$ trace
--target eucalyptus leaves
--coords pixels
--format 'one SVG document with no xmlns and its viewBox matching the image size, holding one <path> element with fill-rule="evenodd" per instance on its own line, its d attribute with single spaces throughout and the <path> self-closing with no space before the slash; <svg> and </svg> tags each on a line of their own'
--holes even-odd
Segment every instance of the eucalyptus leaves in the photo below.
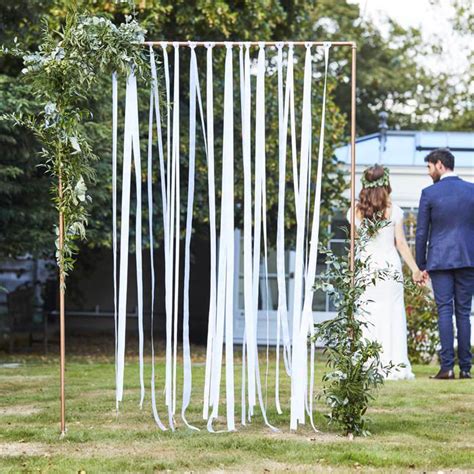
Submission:
<svg viewBox="0 0 474 474">
<path fill-rule="evenodd" d="M 29 83 L 38 103 L 43 104 L 43 109 L 36 115 L 13 114 L 5 118 L 11 119 L 16 124 L 32 130 L 42 145 L 41 155 L 47 171 L 53 178 L 52 191 L 56 207 L 63 219 L 64 231 L 64 241 L 61 246 L 57 240 L 57 259 L 61 274 L 65 276 L 73 267 L 78 239 L 85 239 L 87 222 L 87 204 L 91 199 L 87 192 L 87 182 L 94 178 L 91 162 L 97 158 L 92 149 L 84 130 L 84 124 L 93 118 L 89 104 L 95 85 L 115 71 L 126 76 L 132 69 L 138 72 L 144 67 L 144 47 L 145 30 L 131 17 L 126 17 L 126 22 L 117 26 L 106 18 L 82 15 L 73 12 L 68 15 L 65 27 L 59 32 L 45 28 L 42 44 L 36 52 L 23 51 L 16 43 L 14 49 L 2 51 L 21 57 L 24 63 L 23 75 Z M 60 235 L 57 227 L 56 234 Z"/>
<path fill-rule="evenodd" d="M 379 280 L 401 277 L 390 268 L 375 270 L 369 269 L 370 257 L 362 258 L 364 249 L 373 235 L 389 223 L 384 220 L 372 221 L 366 220 L 358 229 L 358 238 L 356 242 L 355 252 L 359 257 L 355 259 L 353 273 L 346 257 L 338 257 L 329 250 L 321 249 L 326 256 L 327 271 L 321 275 L 316 287 L 323 290 L 332 297 L 338 313 L 334 319 L 315 325 L 315 338 L 323 340 L 325 344 L 324 352 L 327 357 L 328 370 L 323 377 L 324 387 L 319 396 L 330 409 L 329 422 L 342 427 L 347 435 L 369 435 L 365 413 L 370 403 L 374 398 L 373 391 L 384 382 L 384 377 L 395 367 L 391 364 L 384 366 L 380 359 L 381 347 L 379 343 L 363 338 L 363 328 L 367 323 L 361 318 L 365 313 L 366 301 L 361 298 L 368 286 Z"/>
</svg>

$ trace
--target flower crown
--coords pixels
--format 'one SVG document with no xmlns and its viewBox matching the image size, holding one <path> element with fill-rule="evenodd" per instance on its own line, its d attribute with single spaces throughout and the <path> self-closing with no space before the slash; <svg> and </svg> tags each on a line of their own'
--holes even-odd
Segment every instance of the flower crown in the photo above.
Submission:
<svg viewBox="0 0 474 474">
<path fill-rule="evenodd" d="M 374 181 L 368 181 L 365 175 L 365 173 L 363 174 L 361 180 L 362 186 L 364 189 L 380 187 L 385 187 L 389 186 L 389 182 L 390 172 L 388 168 L 384 167 L 384 172 L 383 176 L 378 179 Z"/>
</svg>

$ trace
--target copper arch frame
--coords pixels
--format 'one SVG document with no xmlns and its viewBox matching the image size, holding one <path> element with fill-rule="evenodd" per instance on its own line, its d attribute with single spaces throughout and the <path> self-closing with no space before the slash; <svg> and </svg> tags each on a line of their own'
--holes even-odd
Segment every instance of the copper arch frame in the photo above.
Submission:
<svg viewBox="0 0 474 474">
<path fill-rule="evenodd" d="M 351 160 L 350 174 L 351 178 L 350 193 L 351 210 L 350 217 L 350 271 L 354 272 L 355 248 L 355 228 L 354 224 L 355 214 L 355 191 L 356 151 L 355 147 L 356 133 L 356 66 L 357 46 L 355 42 L 345 41 L 340 42 L 329 42 L 332 47 L 350 47 L 352 52 L 351 63 L 351 115 L 350 138 Z M 61 435 L 64 436 L 66 431 L 65 420 L 65 277 L 64 273 L 60 271 L 59 277 L 60 333 L 60 419 Z M 64 244 L 64 216 L 60 210 L 59 215 L 59 251 L 61 254 Z M 146 46 L 156 46 L 165 43 L 182 46 L 190 45 L 190 41 L 180 41 L 176 42 L 168 41 L 150 41 L 143 44 Z M 294 45 L 304 45 L 323 46 L 326 42 L 299 42 L 289 42 Z M 280 42 L 245 42 L 243 44 L 272 46 L 276 45 Z M 212 42 L 214 46 L 241 45 L 243 42 Z M 59 196 L 62 197 L 62 182 L 60 173 L 58 185 Z M 210 42 L 197 41 L 192 44 L 204 46 Z"/>
</svg>

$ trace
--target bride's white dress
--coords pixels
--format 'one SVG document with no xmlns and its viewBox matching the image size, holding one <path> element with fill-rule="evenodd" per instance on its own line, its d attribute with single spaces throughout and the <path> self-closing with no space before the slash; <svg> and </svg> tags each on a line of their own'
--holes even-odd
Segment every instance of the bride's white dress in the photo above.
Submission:
<svg viewBox="0 0 474 474">
<path fill-rule="evenodd" d="M 364 317 L 368 323 L 363 335 L 370 340 L 376 340 L 381 344 L 383 351 L 381 355 L 381 360 L 385 365 L 391 361 L 394 365 L 405 364 L 404 368 L 395 369 L 386 377 L 390 380 L 411 379 L 415 378 L 408 358 L 407 345 L 407 330 L 403 283 L 391 279 L 377 281 L 375 285 L 369 286 L 362 297 L 367 303 L 364 308 L 368 312 Z M 395 245 L 395 224 L 403 219 L 403 210 L 393 203 L 388 226 L 383 228 L 369 242 L 365 250 L 366 255 L 370 255 L 370 268 L 375 269 L 385 269 L 389 266 L 401 274 L 402 268 L 401 260 Z M 356 227 L 360 226 L 361 222 L 356 217 Z"/>
</svg>

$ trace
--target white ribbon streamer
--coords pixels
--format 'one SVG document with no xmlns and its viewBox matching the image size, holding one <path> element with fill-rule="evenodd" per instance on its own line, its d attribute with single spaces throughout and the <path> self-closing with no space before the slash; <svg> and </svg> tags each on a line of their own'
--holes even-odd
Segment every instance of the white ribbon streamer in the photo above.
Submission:
<svg viewBox="0 0 474 474">
<path fill-rule="evenodd" d="M 132 75 L 127 78 L 126 90 L 125 111 L 124 144 L 122 178 L 121 226 L 120 248 L 119 288 L 118 317 L 117 358 L 116 395 L 117 408 L 123 397 L 125 344 L 126 328 L 128 265 L 129 236 L 130 203 L 132 135 L 130 124 L 131 116 L 131 85 Z"/>
<path fill-rule="evenodd" d="M 178 335 L 179 274 L 180 264 L 180 219 L 181 215 L 180 210 L 180 108 L 179 104 L 180 86 L 179 47 L 178 43 L 174 43 L 174 76 L 173 105 L 173 125 L 172 148 L 172 166 L 173 170 L 172 189 L 172 202 L 174 205 L 171 212 L 171 221 L 173 226 L 173 216 L 174 218 L 175 229 L 174 268 L 174 285 L 173 332 L 173 403 L 172 408 L 173 416 L 176 412 L 177 386 L 177 357 Z"/>
<path fill-rule="evenodd" d="M 233 287 L 234 277 L 233 273 L 234 263 L 234 224 L 233 141 L 233 91 L 232 44 L 226 44 L 224 98 L 223 154 L 222 177 L 221 223 L 219 249 L 216 334 L 214 340 L 210 402 L 213 409 L 207 425 L 209 431 L 213 431 L 212 422 L 218 417 L 219 394 L 221 375 L 222 353 L 222 347 L 224 336 L 224 322 L 225 324 L 226 360 L 226 414 L 228 431 L 235 431 L 234 400 L 233 340 Z"/>
<path fill-rule="evenodd" d="M 302 340 L 300 331 L 302 315 L 301 311 L 302 307 L 304 263 L 304 246 L 306 230 L 306 207 L 309 153 L 309 147 L 311 131 L 311 96 L 312 62 L 311 47 L 308 43 L 306 49 L 303 94 L 303 107 L 301 133 L 301 148 L 298 192 L 294 190 L 298 197 L 298 204 L 296 212 L 297 228 L 295 260 L 295 275 L 293 311 L 293 336 L 292 359 L 291 390 L 291 405 L 290 428 L 295 431 L 298 423 L 304 423 L 304 409 L 305 379 L 307 359 L 306 340 Z"/>
<path fill-rule="evenodd" d="M 191 51 L 190 70 L 190 90 L 189 161 L 188 192 L 185 246 L 184 279 L 183 314 L 183 369 L 184 373 L 183 382 L 183 401 L 181 414 L 183 421 L 188 428 L 199 431 L 199 429 L 189 424 L 186 419 L 185 412 L 190 403 L 192 382 L 191 360 L 189 338 L 189 290 L 190 268 L 190 248 L 192 229 L 192 222 L 194 195 L 195 163 L 196 143 L 196 99 L 199 98 L 199 103 L 204 136 L 205 142 L 205 130 L 199 86 L 197 63 L 195 48 L 195 43 L 190 43 L 189 46 Z"/>
<path fill-rule="evenodd" d="M 208 322 L 208 331 L 206 357 L 205 379 L 204 394 L 203 418 L 207 420 L 209 416 L 210 380 L 212 367 L 214 339 L 216 324 L 216 293 L 217 285 L 216 281 L 217 271 L 217 263 L 216 224 L 215 195 L 214 149 L 214 118 L 213 111 L 214 107 L 213 102 L 213 58 L 212 53 L 213 43 L 206 44 L 207 50 L 206 98 L 207 104 L 206 108 L 207 120 L 207 138 L 208 148 L 207 152 L 208 174 L 209 223 L 210 231 L 210 292 Z"/>
<path fill-rule="evenodd" d="M 282 413 L 280 397 L 280 356 L 291 379 L 291 399 L 290 428 L 294 430 L 305 421 L 305 410 L 315 431 L 313 412 L 315 345 L 311 341 L 308 355 L 308 336 L 314 336 L 312 305 L 317 265 L 324 156 L 328 63 L 330 43 L 324 43 L 325 73 L 314 197 L 311 179 L 312 103 L 312 63 L 311 44 L 306 44 L 301 125 L 301 142 L 298 157 L 295 114 L 293 44 L 289 43 L 286 82 L 283 77 L 283 43 L 277 43 L 276 69 L 278 82 L 278 210 L 276 252 L 278 298 L 275 391 L 276 412 Z M 234 339 L 235 259 L 234 188 L 234 149 L 233 58 L 232 43 L 226 43 L 224 91 L 220 234 L 218 255 L 217 250 L 214 143 L 213 43 L 207 43 L 206 122 L 204 118 L 199 82 L 195 43 L 190 42 L 189 90 L 189 156 L 183 279 L 183 382 L 181 416 L 186 427 L 198 430 L 185 419 L 192 393 L 192 363 L 189 338 L 191 249 L 196 169 L 196 113 L 199 106 L 207 163 L 210 239 L 210 290 L 203 415 L 209 431 L 214 432 L 213 424 L 218 417 L 223 365 L 225 365 L 225 390 L 227 431 L 235 430 Z M 255 180 L 252 194 L 252 100 L 250 43 L 240 43 L 239 63 L 244 191 L 243 240 L 243 288 L 245 321 L 242 349 L 241 421 L 243 425 L 253 417 L 258 402 L 266 426 L 278 432 L 267 420 L 269 356 L 269 291 L 266 185 L 265 83 L 266 65 L 265 44 L 260 42 L 256 64 L 255 131 Z M 174 430 L 178 388 L 177 365 L 180 280 L 180 74 L 179 44 L 174 42 L 173 107 L 171 103 L 169 64 L 166 43 L 161 43 L 166 93 L 166 147 L 163 142 L 162 113 L 154 52 L 150 46 L 151 83 L 147 159 L 147 186 L 151 281 L 151 400 L 154 419 L 160 430 L 166 430 L 158 414 L 155 385 L 154 311 L 156 278 L 154 257 L 153 212 L 153 119 L 156 123 L 163 216 L 166 330 L 166 372 L 164 389 L 170 429 Z M 120 247 L 118 251 L 117 198 L 117 152 L 118 106 L 117 75 L 112 75 L 112 224 L 115 348 L 116 403 L 118 408 L 123 398 L 125 357 L 131 186 L 132 166 L 135 171 L 136 201 L 135 235 L 139 348 L 140 408 L 145 398 L 144 371 L 143 277 L 142 258 L 142 188 L 137 83 L 136 76 L 132 73 L 127 77 L 122 182 Z M 290 133 L 296 217 L 296 240 L 294 286 L 291 307 L 293 332 L 290 339 L 285 262 L 285 199 L 288 128 Z M 259 363 L 258 338 L 259 292 L 265 293 L 266 317 L 266 353 L 265 386 L 263 391 Z"/>
<path fill-rule="evenodd" d="M 292 156 L 293 180 L 294 187 L 295 209 L 298 209 L 299 205 L 299 184 L 297 158 L 296 120 L 295 115 L 294 81 L 294 45 L 289 42 L 288 49 L 287 72 L 287 81 L 286 79 L 287 86 L 285 94 L 285 117 L 289 109 L 290 119 L 291 142 Z"/>
<path fill-rule="evenodd" d="M 263 45 L 259 50 L 257 65 L 256 107 L 255 118 L 256 125 L 255 129 L 255 173 L 254 196 L 254 211 L 253 268 L 253 299 L 252 324 L 254 332 L 254 340 L 251 342 L 254 348 L 256 383 L 258 393 L 261 389 L 260 384 L 260 379 L 257 375 L 258 369 L 258 351 L 257 342 L 258 338 L 257 329 L 258 325 L 259 299 L 260 273 L 261 247 L 262 217 L 262 165 L 264 162 L 265 144 L 261 132 L 261 121 L 263 120 L 265 109 L 262 92 L 264 84 L 265 51 Z M 248 412 L 251 417 L 253 413 L 253 406 Z"/>
<path fill-rule="evenodd" d="M 260 149 L 261 153 L 260 157 L 261 161 L 261 175 L 262 197 L 262 223 L 263 237 L 264 259 L 263 270 L 264 268 L 265 300 L 266 332 L 266 348 L 265 357 L 266 361 L 265 372 L 265 409 L 267 408 L 268 396 L 269 355 L 269 304 L 270 300 L 268 276 L 268 249 L 267 226 L 266 186 L 266 159 L 265 148 L 266 144 L 265 121 L 265 50 L 261 47 L 259 52 L 257 80 L 257 97 L 261 96 L 260 105 L 263 104 L 263 111 L 261 114 L 261 121 L 256 121 L 259 125 L 262 142 Z"/>
<path fill-rule="evenodd" d="M 257 317 L 254 304 L 253 295 L 252 241 L 252 201 L 251 178 L 251 93 L 250 70 L 251 66 L 250 59 L 250 44 L 245 44 L 245 52 L 243 78 L 243 85 L 241 82 L 241 95 L 243 95 L 242 138 L 243 158 L 244 186 L 244 295 L 245 339 L 247 358 L 248 397 L 249 413 L 249 417 L 253 414 L 253 409 L 256 404 L 256 399 L 255 364 L 257 359 L 256 352 L 256 344 L 255 325 L 254 321 Z"/>
<path fill-rule="evenodd" d="M 141 393 L 140 400 L 140 408 L 142 408 L 145 395 L 144 376 L 144 341 L 143 318 L 143 280 L 142 257 L 142 192 L 141 163 L 139 134 L 138 96 L 136 78 L 133 80 L 134 113 L 133 117 L 134 121 L 133 152 L 136 188 L 136 209 L 135 232 L 136 264 L 137 286 L 138 325 L 139 341 L 139 373 Z"/>
<path fill-rule="evenodd" d="M 137 193 L 136 214 L 136 258 L 138 313 L 139 345 L 140 382 L 141 390 L 140 406 L 142 406 L 144 397 L 143 362 L 143 300 L 141 252 L 142 248 L 141 239 L 141 167 L 139 137 L 138 106 L 136 78 L 132 71 L 127 79 L 124 140 L 122 188 L 121 233 L 120 244 L 120 267 L 119 290 L 118 327 L 117 360 L 117 380 L 116 395 L 117 403 L 123 400 L 124 373 L 127 300 L 129 235 L 131 163 L 133 155 L 135 169 Z"/>
<path fill-rule="evenodd" d="M 239 43 L 239 69 L 240 91 L 241 118 L 242 134 L 242 148 L 244 148 L 244 135 L 243 131 L 245 120 L 245 83 L 244 64 L 243 43 Z M 241 391 L 241 421 L 242 425 L 246 425 L 246 359 L 246 331 L 244 325 L 244 330 L 242 348 L 242 358 Z"/>
<path fill-rule="evenodd" d="M 317 262 L 319 238 L 320 216 L 321 197 L 324 151 L 325 128 L 326 112 L 326 102 L 328 63 L 330 43 L 324 43 L 324 58 L 325 66 L 321 124 L 319 142 L 316 185 L 316 189 L 314 199 L 314 207 L 312 224 L 307 276 L 306 281 L 301 332 L 301 339 L 306 338 L 309 330 L 310 336 L 314 336 L 314 329 L 312 313 L 312 306 L 314 293 L 313 288 L 315 281 Z M 310 363 L 310 375 L 309 392 L 308 396 L 309 400 L 308 408 L 311 424 L 314 430 L 316 430 L 313 420 L 312 411 L 314 376 L 314 342 L 309 343 L 311 348 Z"/>
<path fill-rule="evenodd" d="M 227 44 L 225 76 L 224 113 L 223 138 L 223 182 L 226 193 L 225 206 L 221 206 L 221 211 L 226 217 L 226 254 L 226 287 L 225 325 L 226 371 L 226 410 L 228 431 L 235 430 L 234 409 L 234 376 L 233 353 L 233 305 L 234 283 L 234 150 L 234 140 L 233 99 L 233 80 L 232 47 Z"/>
<path fill-rule="evenodd" d="M 151 350 L 152 354 L 151 359 L 151 367 L 152 371 L 151 378 L 151 389 L 152 411 L 156 423 L 161 430 L 165 431 L 166 429 L 161 420 L 158 413 L 156 403 L 155 376 L 155 359 L 154 336 L 154 313 L 155 291 L 154 243 L 153 234 L 153 213 L 152 160 L 153 122 L 154 115 L 153 111 L 155 106 L 157 129 L 158 152 L 159 154 L 160 172 L 162 183 L 162 192 L 164 192 L 164 175 L 163 148 L 161 128 L 161 119 L 159 105 L 159 97 L 155 58 L 153 49 L 150 45 L 150 64 L 152 75 L 152 83 L 150 91 L 149 133 L 148 138 L 148 160 L 147 179 L 148 201 L 149 227 L 150 253 L 151 283 Z M 167 240 L 165 236 L 165 244 Z"/>
<path fill-rule="evenodd" d="M 283 350 L 285 365 L 289 370 L 288 356 L 290 349 L 288 330 L 287 310 L 285 258 L 284 227 L 285 194 L 286 176 L 286 154 L 288 118 L 288 107 L 284 104 L 283 93 L 283 58 L 282 43 L 277 43 L 277 50 L 278 97 L 279 123 L 279 178 L 277 236 L 277 243 L 276 247 L 277 259 L 278 310 L 277 319 L 276 367 L 275 382 L 275 400 L 277 412 L 282 414 L 279 396 L 279 376 L 280 354 L 280 336 L 281 328 L 283 328 Z M 289 89 L 290 85 L 287 81 L 287 92 Z"/>
<path fill-rule="evenodd" d="M 257 393 L 260 407 L 264 421 L 272 430 L 277 431 L 273 426 L 269 424 L 266 414 L 266 408 L 263 400 L 258 357 L 257 338 L 258 310 L 260 271 L 260 260 L 261 234 L 263 225 L 265 253 L 264 261 L 266 266 L 267 258 L 266 220 L 265 171 L 265 48 L 264 43 L 260 43 L 257 64 L 256 108 L 256 125 L 255 136 L 255 217 L 254 240 L 253 271 L 253 325 L 255 333 L 253 342 L 255 353 L 255 373 Z M 268 295 L 268 284 L 267 286 L 267 297 Z M 265 274 L 267 274 L 266 267 L 265 268 Z"/>
<path fill-rule="evenodd" d="M 114 314 L 114 322 L 115 342 L 114 346 L 115 350 L 115 367 L 116 387 L 117 385 L 117 369 L 118 315 L 117 286 L 117 159 L 118 115 L 118 101 L 117 78 L 115 71 L 112 75 L 112 227 L 113 231 L 112 238 L 113 264 L 113 280 Z"/>
<path fill-rule="evenodd" d="M 168 419 L 171 430 L 174 430 L 174 425 L 172 405 L 172 385 L 173 381 L 172 360 L 172 336 L 173 304 L 173 242 L 172 238 L 173 230 L 171 215 L 171 208 L 174 202 L 171 195 L 171 164 L 172 160 L 171 147 L 171 110 L 170 93 L 169 62 L 166 43 L 161 43 L 162 47 L 166 94 L 167 139 L 166 154 L 167 161 L 166 166 L 167 170 L 166 175 L 166 189 L 163 182 L 164 177 L 163 172 L 161 181 L 162 191 L 165 248 L 164 250 L 165 278 L 165 300 L 166 322 L 166 362 L 165 385 L 165 395 L 166 405 L 168 409 Z"/>
</svg>

